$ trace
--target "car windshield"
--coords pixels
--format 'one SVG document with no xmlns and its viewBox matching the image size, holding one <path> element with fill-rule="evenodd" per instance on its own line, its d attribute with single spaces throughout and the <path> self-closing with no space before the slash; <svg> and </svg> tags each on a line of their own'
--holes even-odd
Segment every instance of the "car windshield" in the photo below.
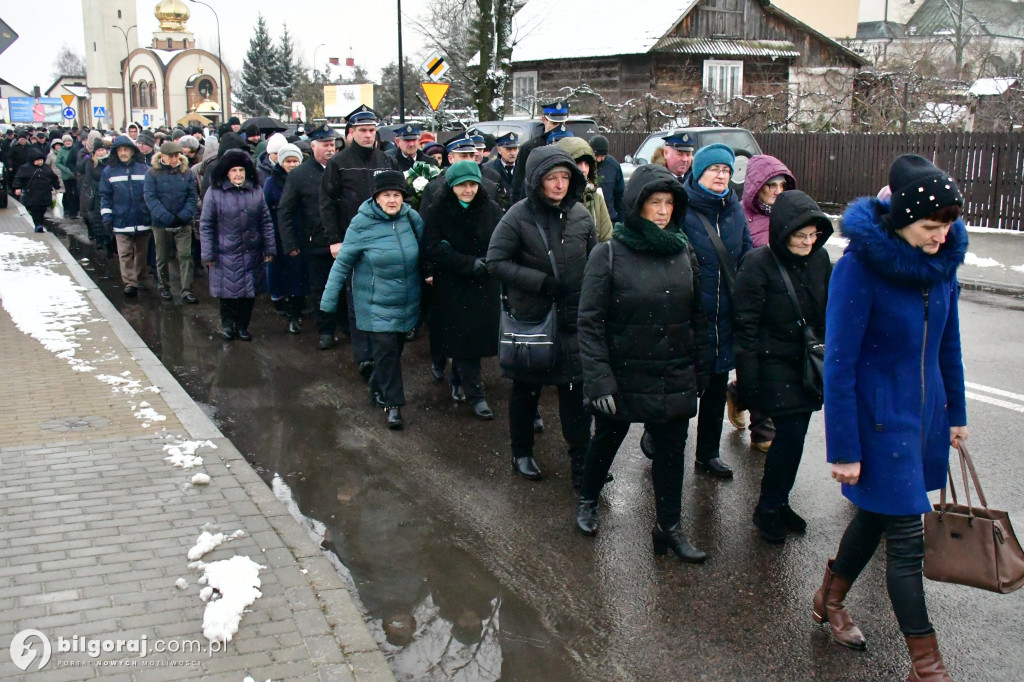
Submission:
<svg viewBox="0 0 1024 682">
<path fill-rule="evenodd" d="M 723 130 L 719 131 L 711 130 L 698 133 L 698 142 L 701 147 L 716 143 L 722 143 L 729 146 L 737 152 L 743 152 L 751 156 L 762 153 L 750 133 L 743 130 Z M 645 140 L 636 154 L 633 163 L 642 165 L 650 162 L 652 156 L 656 150 L 664 146 L 663 136 L 669 133 L 664 132 L 653 135 Z"/>
</svg>

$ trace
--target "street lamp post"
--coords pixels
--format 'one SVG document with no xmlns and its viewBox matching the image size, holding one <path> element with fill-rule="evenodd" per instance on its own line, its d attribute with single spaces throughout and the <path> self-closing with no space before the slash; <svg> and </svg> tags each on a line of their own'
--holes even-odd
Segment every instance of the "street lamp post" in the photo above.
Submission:
<svg viewBox="0 0 1024 682">
<path fill-rule="evenodd" d="M 323 43 L 317 46 L 314 50 L 313 69 L 313 80 L 315 81 L 318 69 L 317 68 L 317 58 L 318 50 L 323 47 L 327 44 Z"/>
<path fill-rule="evenodd" d="M 130 48 L 128 40 L 128 34 L 133 28 L 137 29 L 137 25 L 132 25 L 126 30 L 116 24 L 111 26 L 122 32 L 126 45 L 126 64 L 124 72 L 123 85 L 123 98 L 125 106 L 125 116 L 124 123 L 126 133 L 127 131 L 127 124 L 130 120 L 129 105 L 129 99 L 131 90 L 130 53 Z"/>
<path fill-rule="evenodd" d="M 221 123 L 226 122 L 229 117 L 229 113 L 225 107 L 225 100 L 223 76 L 224 66 L 221 54 L 221 34 L 219 24 L 219 16 L 214 8 L 207 3 L 200 0 L 188 0 L 191 2 L 203 5 L 207 7 L 214 13 L 217 27 L 218 56 L 218 84 L 220 97 L 221 113 Z"/>
<path fill-rule="evenodd" d="M 402 35 L 401 4 L 401 0 L 397 0 L 397 17 L 398 39 L 398 68 L 399 90 L 399 123 L 405 123 L 405 109 L 404 68 L 403 56 Z"/>
</svg>

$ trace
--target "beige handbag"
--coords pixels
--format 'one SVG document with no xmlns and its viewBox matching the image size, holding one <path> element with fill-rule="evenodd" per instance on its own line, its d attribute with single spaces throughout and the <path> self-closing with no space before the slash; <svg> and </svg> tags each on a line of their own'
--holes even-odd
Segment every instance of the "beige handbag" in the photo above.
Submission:
<svg viewBox="0 0 1024 682">
<path fill-rule="evenodd" d="M 924 518 L 925 545 L 924 576 L 932 580 L 969 586 L 1000 593 L 1010 593 L 1024 585 L 1024 553 L 1015 535 L 1007 512 L 989 509 L 972 460 L 964 444 L 958 438 L 956 442 L 967 505 L 959 505 L 950 468 L 949 485 L 952 501 L 947 504 L 946 489 L 942 490 L 939 503 Z M 969 470 L 981 507 L 974 507 L 971 501 L 967 475 Z"/>
</svg>

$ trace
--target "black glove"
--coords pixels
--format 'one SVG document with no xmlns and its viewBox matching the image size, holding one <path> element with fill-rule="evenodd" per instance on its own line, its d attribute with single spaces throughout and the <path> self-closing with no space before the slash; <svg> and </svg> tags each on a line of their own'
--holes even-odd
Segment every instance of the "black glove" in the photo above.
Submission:
<svg viewBox="0 0 1024 682">
<path fill-rule="evenodd" d="M 558 300 L 564 297 L 567 292 L 567 288 L 562 282 L 557 280 L 552 276 L 546 276 L 542 284 L 541 289 L 543 293 L 553 297 Z"/>
<path fill-rule="evenodd" d="M 487 272 L 484 259 L 480 258 L 476 258 L 473 265 L 472 275 L 476 277 L 484 276 Z"/>
</svg>

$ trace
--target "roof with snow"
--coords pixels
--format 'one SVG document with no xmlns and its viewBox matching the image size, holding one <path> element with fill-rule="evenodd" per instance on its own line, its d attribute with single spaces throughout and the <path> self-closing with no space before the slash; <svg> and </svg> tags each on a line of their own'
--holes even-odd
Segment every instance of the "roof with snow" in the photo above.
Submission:
<svg viewBox="0 0 1024 682">
<path fill-rule="evenodd" d="M 668 37 L 658 41 L 653 50 L 659 52 L 673 52 L 677 53 L 722 56 L 741 56 L 798 58 L 801 54 L 792 42 L 781 40 L 722 40 L 699 38 L 688 38 Z"/>
<path fill-rule="evenodd" d="M 642 4 L 616 0 L 560 0 L 554 3 L 543 0 L 531 0 L 513 16 L 513 61 L 520 62 L 647 53 L 672 29 L 676 22 L 698 4 L 699 0 L 645 0 Z"/>
<path fill-rule="evenodd" d="M 148 51 L 154 54 L 165 66 L 169 65 L 173 58 L 182 52 L 182 50 L 171 50 L 152 48 L 148 48 Z"/>
<path fill-rule="evenodd" d="M 1004 78 L 982 78 L 975 81 L 968 91 L 967 95 L 978 96 L 996 96 L 1001 95 L 1017 82 L 1017 78 L 1002 77 Z"/>
<path fill-rule="evenodd" d="M 1020 38 L 1024 33 L 1024 3 L 1011 0 L 962 0 L 963 10 L 962 26 L 965 33 L 972 35 L 986 35 L 1015 38 Z M 906 26 L 908 35 L 949 35 L 956 29 L 959 5 L 948 0 L 925 0 L 921 6 L 908 21 Z"/>
</svg>

